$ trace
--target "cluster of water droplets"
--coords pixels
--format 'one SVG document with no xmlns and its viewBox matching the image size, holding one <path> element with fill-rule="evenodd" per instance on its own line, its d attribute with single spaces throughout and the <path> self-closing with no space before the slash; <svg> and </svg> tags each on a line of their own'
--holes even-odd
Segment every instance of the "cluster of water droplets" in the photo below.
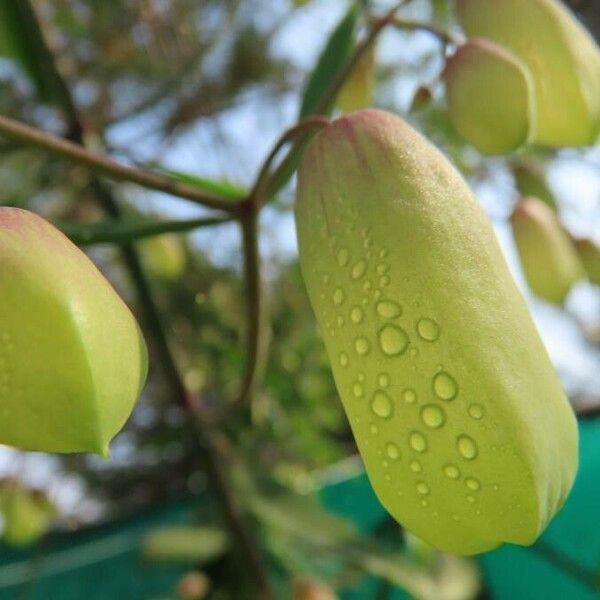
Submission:
<svg viewBox="0 0 600 600">
<path fill-rule="evenodd" d="M 406 355 L 415 358 L 420 352 L 399 320 L 405 317 L 402 305 L 386 294 L 386 289 L 391 283 L 387 249 L 375 250 L 367 228 L 361 232 L 364 256 L 354 258 L 346 247 L 337 247 L 336 239 L 330 238 L 330 245 L 345 283 L 332 284 L 330 294 L 331 305 L 336 315 L 327 326 L 330 336 L 336 335 L 334 324 L 340 328 L 345 326 L 356 327 L 362 325 L 370 314 L 376 315 L 378 323 L 375 336 L 371 338 L 364 330 L 353 338 L 352 347 L 338 354 L 339 366 L 351 369 L 376 351 L 392 361 Z M 421 428 L 408 430 L 406 441 L 408 454 L 405 458 L 400 440 L 388 441 L 378 450 L 385 472 L 384 478 L 388 482 L 392 481 L 389 469 L 394 463 L 405 462 L 410 472 L 414 474 L 416 496 L 423 507 L 428 506 L 432 490 L 425 478 L 423 463 L 418 457 L 426 455 L 429 449 L 428 433 L 443 429 L 448 420 L 448 409 L 459 395 L 459 386 L 455 379 L 441 364 L 431 378 L 432 399 L 419 404 L 417 392 L 409 386 L 400 391 L 400 404 L 416 406 Z M 466 502 L 471 505 L 477 503 L 477 494 L 482 488 L 482 483 L 468 472 L 470 465 L 480 456 L 476 440 L 465 432 L 455 438 L 455 457 L 440 466 L 441 473 L 450 485 L 454 482 L 464 485 Z M 395 400 L 389 391 L 392 380 L 388 372 L 380 372 L 377 377 L 375 390 L 369 394 L 364 373 L 359 372 L 352 383 L 351 389 L 353 397 L 362 402 L 367 401 L 372 415 L 369 431 L 373 437 L 380 437 L 380 424 L 393 418 L 397 408 Z M 437 342 L 442 333 L 438 321 L 428 316 L 421 316 L 414 324 L 415 339 L 425 344 Z M 483 420 L 485 414 L 482 405 L 472 402 L 467 408 L 468 415 L 475 421 Z M 356 294 L 346 294 L 345 284 L 360 290 L 360 302 L 356 302 Z M 330 275 L 324 274 L 321 280 L 327 285 L 331 283 Z M 359 423 L 361 418 L 357 415 L 354 422 Z"/>
</svg>

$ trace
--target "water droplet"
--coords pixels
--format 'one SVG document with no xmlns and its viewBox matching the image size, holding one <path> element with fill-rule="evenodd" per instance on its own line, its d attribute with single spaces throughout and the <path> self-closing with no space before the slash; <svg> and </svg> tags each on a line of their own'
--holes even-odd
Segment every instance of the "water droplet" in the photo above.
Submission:
<svg viewBox="0 0 600 600">
<path fill-rule="evenodd" d="M 377 265 L 376 270 L 379 275 L 383 275 L 387 273 L 389 270 L 390 266 L 384 263 L 380 263 L 382 264 Z"/>
<path fill-rule="evenodd" d="M 416 460 L 412 460 L 410 464 L 410 468 L 412 472 L 418 473 L 422 471 L 422 466 L 420 462 Z"/>
<path fill-rule="evenodd" d="M 343 248 L 338 251 L 337 256 L 337 260 L 339 267 L 343 267 L 347 265 L 349 260 L 349 253 L 347 249 Z"/>
<path fill-rule="evenodd" d="M 421 500 L 421 503 L 420 503 L 422 507 L 427 507 L 429 504 L 430 503 L 426 500 L 425 499 Z"/>
<path fill-rule="evenodd" d="M 471 495 L 467 495 L 466 498 L 469 503 L 475 503 L 476 499 L 475 497 Z"/>
<path fill-rule="evenodd" d="M 423 340 L 427 341 L 432 342 L 438 339 L 440 332 L 438 324 L 434 320 L 427 318 L 423 318 L 418 321 L 417 326 L 417 333 Z"/>
<path fill-rule="evenodd" d="M 384 477 L 385 480 L 389 482 L 391 480 L 391 476 L 388 474 L 387 473 Z"/>
<path fill-rule="evenodd" d="M 388 356 L 398 356 L 405 352 L 408 346 L 409 342 L 408 336 L 404 330 L 396 325 L 383 325 L 378 334 L 380 349 Z"/>
<path fill-rule="evenodd" d="M 328 274 L 324 274 L 322 278 L 322 280 L 324 284 L 328 284 L 330 280 L 330 276 Z"/>
<path fill-rule="evenodd" d="M 338 316 L 336 320 L 338 326 L 341 327 L 343 326 L 345 322 L 343 316 Z"/>
<path fill-rule="evenodd" d="M 352 308 L 350 315 L 352 322 L 357 324 L 363 321 L 363 311 L 360 307 L 356 306 Z"/>
<path fill-rule="evenodd" d="M 379 281 L 379 286 L 381 287 L 385 287 L 389 285 L 390 284 L 390 280 L 389 276 L 385 275 L 381 277 Z"/>
<path fill-rule="evenodd" d="M 386 373 L 380 373 L 378 377 L 378 381 L 379 385 L 383 388 L 387 388 L 390 384 L 390 376 Z"/>
<path fill-rule="evenodd" d="M 361 259 L 354 265 L 351 272 L 351 276 L 353 280 L 360 279 L 365 273 L 367 268 L 367 264 L 365 260 Z"/>
<path fill-rule="evenodd" d="M 340 305 L 344 302 L 345 298 L 345 294 L 341 288 L 336 288 L 336 289 L 333 294 L 332 298 L 335 305 Z"/>
<path fill-rule="evenodd" d="M 418 494 L 424 496 L 429 494 L 430 493 L 430 489 L 427 483 L 426 483 L 422 481 L 418 481 L 416 485 L 416 489 Z"/>
<path fill-rule="evenodd" d="M 368 292 L 372 289 L 372 283 L 370 280 L 366 280 L 363 284 L 363 291 Z"/>
<path fill-rule="evenodd" d="M 372 239 L 370 238 L 366 238 L 364 241 L 363 245 L 365 249 L 369 249 L 372 245 Z"/>
<path fill-rule="evenodd" d="M 427 441 L 424 435 L 417 431 L 412 431 L 409 437 L 409 442 L 411 447 L 417 452 L 422 453 L 426 451 L 428 446 Z"/>
<path fill-rule="evenodd" d="M 382 294 L 380 290 L 378 289 L 374 291 L 373 296 L 374 300 L 376 301 L 380 299 Z"/>
<path fill-rule="evenodd" d="M 417 399 L 417 395 L 416 393 L 413 389 L 407 388 L 409 389 L 405 389 L 402 393 L 402 397 L 405 402 L 409 404 L 411 404 L 415 403 Z"/>
<path fill-rule="evenodd" d="M 457 438 L 457 448 L 462 457 L 468 460 L 472 460 L 476 458 L 478 454 L 477 446 L 474 440 L 468 436 L 463 434 Z"/>
<path fill-rule="evenodd" d="M 400 456 L 400 451 L 397 445 L 393 443 L 388 443 L 386 447 L 386 453 L 389 458 L 393 460 L 397 460 Z"/>
<path fill-rule="evenodd" d="M 498 484 L 493 484 L 492 488 L 493 488 L 494 491 L 498 491 L 499 487 Z"/>
<path fill-rule="evenodd" d="M 371 434 L 376 435 L 379 433 L 379 430 L 376 424 L 371 424 L 369 429 L 371 433 Z"/>
<path fill-rule="evenodd" d="M 370 350 L 370 344 L 367 338 L 363 337 L 359 337 L 355 339 L 355 350 L 359 355 L 364 356 L 368 354 Z"/>
<path fill-rule="evenodd" d="M 411 347 L 409 351 L 409 355 L 414 358 L 415 357 L 420 353 L 416 347 Z"/>
<path fill-rule="evenodd" d="M 460 518 L 458 515 L 454 514 L 453 513 L 451 518 L 455 521 L 457 522 L 461 519 Z"/>
<path fill-rule="evenodd" d="M 347 367 L 349 363 L 349 359 L 347 354 L 345 352 L 341 352 L 339 356 L 339 361 L 341 366 L 343 367 Z"/>
<path fill-rule="evenodd" d="M 388 319 L 399 317 L 402 313 L 402 307 L 397 303 L 393 301 L 389 300 L 384 300 L 379 302 L 378 303 L 376 309 L 379 315 L 384 318 L 390 318 Z"/>
<path fill-rule="evenodd" d="M 365 380 L 365 374 L 362 372 L 360 372 L 357 377 L 359 382 L 364 382 Z"/>
<path fill-rule="evenodd" d="M 364 297 L 361 301 L 362 305 L 366 307 L 368 305 L 369 301 L 370 300 L 366 297 Z"/>
<path fill-rule="evenodd" d="M 353 393 L 355 397 L 359 398 L 363 396 L 364 392 L 363 386 L 359 383 L 355 383 L 353 386 Z"/>
<path fill-rule="evenodd" d="M 381 258 L 385 258 L 388 254 L 388 250 L 386 249 L 382 249 L 379 253 L 379 257 Z"/>
<path fill-rule="evenodd" d="M 389 462 L 385 460 L 383 460 L 382 463 L 382 465 L 384 468 L 388 468 L 389 466 Z"/>
<path fill-rule="evenodd" d="M 393 412 L 393 405 L 390 397 L 384 392 L 378 389 L 374 394 L 371 403 L 371 407 L 374 413 L 378 416 L 382 418 L 387 419 L 391 417 Z"/>
<path fill-rule="evenodd" d="M 467 487 L 471 490 L 476 491 L 480 489 L 481 485 L 478 479 L 471 477 L 469 477 L 465 479 L 465 483 Z"/>
<path fill-rule="evenodd" d="M 433 389 L 436 395 L 440 398 L 447 401 L 453 400 L 458 395 L 458 387 L 453 377 L 443 370 L 434 376 L 433 383 Z"/>
<path fill-rule="evenodd" d="M 484 414 L 484 410 L 482 406 L 478 404 L 471 404 L 468 409 L 468 414 L 473 418 L 478 420 L 482 418 Z"/>
<path fill-rule="evenodd" d="M 443 409 L 438 406 L 434 404 L 427 404 L 421 408 L 420 415 L 422 421 L 427 427 L 434 428 L 439 428 L 445 423 L 446 419 Z"/>
<path fill-rule="evenodd" d="M 443 469 L 444 474 L 450 479 L 455 480 L 459 478 L 460 476 L 460 471 L 458 467 L 456 465 L 452 464 L 446 464 Z"/>
</svg>

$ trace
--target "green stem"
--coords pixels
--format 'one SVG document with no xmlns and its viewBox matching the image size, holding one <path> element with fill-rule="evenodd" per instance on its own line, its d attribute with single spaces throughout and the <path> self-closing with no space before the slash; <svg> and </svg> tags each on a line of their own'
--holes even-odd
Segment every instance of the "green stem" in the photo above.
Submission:
<svg viewBox="0 0 600 600">
<path fill-rule="evenodd" d="M 95 222 L 89 223 L 77 223 L 65 222 L 57 223 L 58 228 L 75 243 L 81 246 L 87 246 L 110 243 L 122 244 L 167 233 L 177 233 L 186 232 L 197 228 L 213 226 L 232 222 L 230 217 L 215 217 L 184 220 L 169 220 L 153 222 L 127 222 L 127 220 Z"/>
<path fill-rule="evenodd" d="M 249 195 L 259 206 L 263 204 L 269 199 L 264 193 L 270 188 L 270 169 L 273 162 L 282 148 L 288 143 L 294 140 L 299 136 L 308 132 L 325 127 L 329 124 L 329 119 L 322 116 L 311 116 L 300 121 L 294 126 L 285 131 L 276 142 L 271 151 L 263 163 L 252 189 Z"/>
<path fill-rule="evenodd" d="M 259 213 L 257 205 L 251 201 L 246 204 L 247 212 L 241 220 L 241 224 L 244 264 L 244 277 L 246 301 L 246 320 L 248 329 L 246 335 L 246 362 L 239 394 L 234 406 L 234 410 L 240 409 L 250 402 L 252 396 L 262 372 L 267 348 L 265 317 L 262 295 L 262 285 L 260 269 L 260 254 L 258 242 L 258 221 Z"/>
<path fill-rule="evenodd" d="M 195 187 L 180 183 L 161 175 L 117 162 L 103 155 L 88 150 L 78 143 L 77 139 L 83 140 L 82 127 L 76 130 L 71 127 L 70 135 L 75 142 L 58 137 L 7 117 L 0 115 L 0 134 L 12 140 L 28 144 L 62 156 L 78 164 L 84 165 L 95 172 L 116 180 L 135 183 L 141 186 L 189 200 L 208 208 L 216 209 L 233 214 L 238 213 L 241 209 L 241 202 L 234 202 L 203 192 Z"/>
</svg>

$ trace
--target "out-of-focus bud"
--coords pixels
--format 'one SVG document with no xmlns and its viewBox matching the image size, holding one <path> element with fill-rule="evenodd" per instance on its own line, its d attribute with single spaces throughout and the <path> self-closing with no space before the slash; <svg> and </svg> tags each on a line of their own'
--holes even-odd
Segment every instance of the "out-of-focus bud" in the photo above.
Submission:
<svg viewBox="0 0 600 600">
<path fill-rule="evenodd" d="M 55 514 L 55 508 L 44 493 L 28 490 L 15 483 L 9 482 L 0 494 L 0 507 L 4 520 L 4 529 L 3 538 L 8 544 L 16 546 L 25 546 L 35 543 L 45 534 Z"/>
<path fill-rule="evenodd" d="M 585 29 L 558 0 L 457 0 L 457 6 L 459 19 L 468 37 L 485 37 L 509 49 L 526 64 L 531 73 L 535 88 L 536 122 L 534 127 L 535 141 L 541 144 L 553 146 L 574 146 L 591 144 L 596 140 L 600 126 L 600 51 L 594 40 Z"/>
<path fill-rule="evenodd" d="M 536 296 L 554 304 L 562 305 L 573 285 L 584 276 L 583 269 L 575 248 L 568 235 L 561 226 L 554 212 L 543 202 L 536 198 L 528 197 L 521 200 L 515 208 L 511 217 L 512 231 L 526 280 L 531 290 Z"/>
<path fill-rule="evenodd" d="M 303 578 L 304 579 L 299 579 L 294 582 L 293 600 L 337 600 L 338 596 L 334 592 L 329 586 L 317 580 L 313 579 Z"/>
<path fill-rule="evenodd" d="M 166 234 L 144 240 L 141 245 L 143 260 L 150 271 L 155 277 L 166 279 L 175 279 L 181 275 L 185 267 L 186 261 L 186 255 L 180 239 L 177 235 L 170 234 Z"/>
<path fill-rule="evenodd" d="M 512 170 L 515 180 L 516 187 L 521 197 L 535 197 L 545 202 L 555 213 L 557 210 L 557 203 L 554 195 L 547 183 L 545 171 L 541 166 L 531 162 L 523 161 L 518 161 L 512 166 Z"/>
<path fill-rule="evenodd" d="M 502 154 L 512 152 L 531 139 L 535 108 L 532 79 L 527 68 L 512 52 L 488 40 L 482 39 L 473 39 L 462 45 L 448 61 L 444 75 L 449 116 L 455 128 L 469 143 L 484 154 Z"/>
<path fill-rule="evenodd" d="M 375 82 L 374 72 L 375 70 L 375 53 L 374 48 L 372 45 L 362 57 L 343 86 L 338 95 L 337 104 L 341 111 L 346 112 L 350 112 L 370 106 L 373 102 Z"/>
<path fill-rule="evenodd" d="M 178 583 L 177 590 L 178 596 L 183 600 L 203 600 L 206 596 L 210 588 L 210 581 L 206 575 L 202 572 L 192 571 L 183 576 Z"/>
<path fill-rule="evenodd" d="M 409 112 L 412 113 L 417 112 L 427 107 L 431 103 L 432 97 L 432 93 L 430 88 L 426 86 L 419 86 L 416 90 L 410 105 Z"/>
<path fill-rule="evenodd" d="M 600 285 L 600 245 L 593 240 L 585 238 L 587 239 L 577 239 L 574 243 L 586 273 L 590 281 L 596 285 Z"/>
</svg>

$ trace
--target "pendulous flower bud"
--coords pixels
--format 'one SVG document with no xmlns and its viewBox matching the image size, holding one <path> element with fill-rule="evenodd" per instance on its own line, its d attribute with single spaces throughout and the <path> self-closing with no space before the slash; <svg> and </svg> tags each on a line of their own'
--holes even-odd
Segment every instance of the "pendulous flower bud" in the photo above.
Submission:
<svg viewBox="0 0 600 600">
<path fill-rule="evenodd" d="M 533 90 L 533 82 L 528 69 L 512 52 L 486 39 L 473 39 L 460 46 L 452 57 L 448 60 L 444 75 L 449 116 L 455 128 L 465 139 L 481 152 L 487 154 L 502 154 L 512 152 L 532 139 L 535 120 L 535 104 Z"/>
<path fill-rule="evenodd" d="M 468 37 L 485 37 L 510 50 L 529 68 L 534 84 L 536 111 L 535 136 L 533 141 L 550 146 L 569 146 L 588 145 L 594 143 L 600 129 L 600 50 L 590 34 L 558 0 L 457 0 L 458 18 Z"/>
<path fill-rule="evenodd" d="M 582 266 L 575 249 L 568 235 L 561 226 L 555 214 L 547 204 L 534 197 L 528 197 L 521 200 L 516 206 L 511 217 L 512 230 L 524 274 L 529 287 L 536 296 L 551 303 L 562 305 L 574 284 L 584 277 Z"/>
<path fill-rule="evenodd" d="M 108 282 L 89 259 L 58 230 L 39 216 L 21 209 L 0 207 L 0 385 L 0 442 L 23 449 L 51 452 L 93 452 L 107 456 L 109 442 L 125 423 L 145 381 L 147 370 L 147 351 L 141 332 L 133 315 Z"/>
<path fill-rule="evenodd" d="M 384 506 L 403 526 L 438 549 L 458 554 L 485 552 L 505 542 L 527 545 L 533 543 L 562 505 L 572 485 L 577 467 L 577 430 L 575 418 L 522 297 L 508 269 L 490 223 L 459 173 L 434 146 L 397 116 L 376 110 L 363 110 L 338 119 L 315 135 L 307 148 L 300 167 L 295 212 L 302 274 L 326 345 L 335 381 L 373 488 Z"/>
</svg>

